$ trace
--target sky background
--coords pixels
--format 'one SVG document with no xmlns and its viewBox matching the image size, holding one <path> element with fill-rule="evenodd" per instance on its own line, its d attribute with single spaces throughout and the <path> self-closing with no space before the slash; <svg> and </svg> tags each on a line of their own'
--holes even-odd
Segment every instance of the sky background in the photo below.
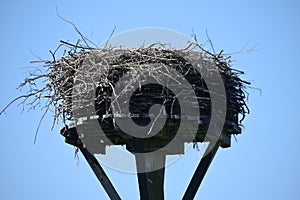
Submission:
<svg viewBox="0 0 300 200">
<path fill-rule="evenodd" d="M 229 0 L 225 1 L 86 1 L 26 1 L 2 0 L 0 4 L 0 57 L 1 61 L 0 98 L 0 108 L 2 108 L 14 98 L 21 94 L 16 88 L 24 79 L 31 61 L 36 59 L 33 53 L 44 59 L 51 59 L 49 52 L 57 47 L 60 39 L 75 42 L 79 37 L 72 27 L 57 16 L 56 6 L 62 16 L 74 22 L 81 32 L 97 44 L 101 43 L 108 37 L 115 26 L 118 33 L 135 28 L 150 27 L 168 28 L 189 35 L 194 31 L 201 43 L 207 42 L 206 31 L 207 29 L 217 52 L 224 49 L 225 53 L 238 52 L 246 43 L 248 48 L 255 46 L 258 51 L 233 55 L 234 67 L 245 71 L 244 79 L 252 82 L 252 86 L 262 89 L 262 94 L 256 89 L 247 89 L 250 94 L 248 104 L 252 112 L 243 123 L 243 133 L 237 137 L 238 142 L 232 141 L 232 148 L 219 150 L 197 194 L 196 199 L 219 199 L 242 200 L 265 199 L 280 200 L 284 199 L 295 200 L 300 199 L 300 143 L 300 114 L 299 103 L 300 93 L 299 78 L 300 68 L 299 64 L 300 46 L 300 4 L 297 0 L 264 1 L 260 0 L 246 1 Z M 37 143 L 33 145 L 34 133 L 42 113 L 40 110 L 21 113 L 21 108 L 15 104 L 7 110 L 6 115 L 0 117 L 1 136 L 0 183 L 0 199 L 6 200 L 37 199 L 108 199 L 105 192 L 83 157 L 79 154 L 79 162 L 74 157 L 74 148 L 64 143 L 64 139 L 59 133 L 60 124 L 51 132 L 51 115 L 46 117 L 39 133 Z M 166 199 L 181 199 L 186 187 L 198 161 L 194 155 L 182 157 L 177 163 L 167 168 L 165 190 Z M 136 176 L 105 168 L 123 199 L 138 199 L 138 188 Z"/>
</svg>

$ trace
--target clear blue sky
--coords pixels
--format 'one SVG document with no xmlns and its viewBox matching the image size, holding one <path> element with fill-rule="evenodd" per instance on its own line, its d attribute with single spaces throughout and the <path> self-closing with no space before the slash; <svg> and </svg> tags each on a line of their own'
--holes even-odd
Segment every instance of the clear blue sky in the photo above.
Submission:
<svg viewBox="0 0 300 200">
<path fill-rule="evenodd" d="M 64 17 L 73 21 L 84 34 L 97 43 L 105 40 L 116 25 L 116 34 L 133 28 L 154 26 L 171 29 L 190 35 L 193 29 L 201 43 L 206 41 L 205 30 L 208 30 L 216 51 L 223 49 L 227 53 L 238 51 L 248 42 L 248 48 L 259 43 L 258 52 L 237 54 L 233 56 L 235 68 L 246 71 L 245 79 L 251 81 L 254 87 L 262 88 L 262 95 L 256 90 L 249 89 L 250 97 L 248 102 L 251 112 L 244 122 L 243 134 L 237 137 L 238 142 L 232 141 L 232 148 L 219 150 L 197 194 L 197 198 L 206 200 L 217 199 L 243 200 L 264 199 L 280 200 L 284 199 L 295 200 L 300 199 L 300 143 L 300 112 L 299 105 L 300 91 L 299 80 L 300 68 L 299 63 L 300 47 L 300 3 L 295 0 L 261 1 L 263 0 L 245 1 L 230 0 L 226 1 L 180 1 L 106 1 L 38 1 L 17 1 L 11 0 L 0 2 L 0 56 L 1 60 L 0 99 L 0 108 L 4 107 L 9 101 L 20 94 L 15 88 L 22 82 L 30 60 L 36 59 L 30 50 L 42 58 L 51 59 L 48 50 L 56 49 L 60 39 L 74 41 L 79 37 L 71 26 L 57 17 L 56 6 Z M 42 112 L 38 111 L 21 114 L 21 108 L 14 105 L 7 112 L 6 116 L 0 116 L 1 137 L 0 182 L 0 199 L 6 200 L 37 199 L 70 199 L 74 200 L 91 199 L 107 199 L 107 196 L 81 154 L 79 166 L 74 158 L 74 148 L 64 143 L 64 139 L 59 134 L 59 125 L 50 133 L 51 116 L 47 116 L 39 134 L 37 144 L 33 145 L 34 133 Z M 198 160 L 187 158 L 183 162 L 178 162 L 167 169 L 165 190 L 167 199 L 180 199 Z M 123 199 L 137 199 L 137 182 L 135 176 L 105 168 Z"/>
</svg>

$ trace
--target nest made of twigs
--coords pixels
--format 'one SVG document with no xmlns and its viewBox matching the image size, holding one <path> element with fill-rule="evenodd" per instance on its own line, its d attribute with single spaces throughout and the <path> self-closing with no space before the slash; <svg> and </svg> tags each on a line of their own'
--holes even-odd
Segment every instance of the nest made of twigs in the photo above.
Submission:
<svg viewBox="0 0 300 200">
<path fill-rule="evenodd" d="M 23 102 L 33 108 L 40 104 L 42 99 L 46 100 L 44 107 L 46 109 L 44 114 L 53 108 L 54 112 L 54 123 L 60 118 L 64 124 L 74 120 L 74 112 L 81 109 L 74 101 L 76 94 L 74 94 L 73 89 L 76 73 L 86 58 L 92 54 L 97 54 L 98 57 L 105 61 L 107 69 L 105 74 L 101 74 L 100 80 L 93 80 L 97 86 L 97 92 L 95 100 L 95 107 L 97 115 L 101 118 L 112 112 L 110 105 L 113 88 L 118 81 L 124 74 L 129 73 L 133 78 L 141 66 L 156 63 L 175 69 L 187 79 L 188 79 L 196 94 L 201 115 L 209 115 L 211 111 L 211 105 L 209 92 L 205 83 L 199 72 L 192 70 L 193 66 L 186 58 L 193 58 L 196 52 L 201 55 L 201 59 L 214 64 L 221 75 L 223 80 L 226 92 L 227 108 L 226 120 L 240 124 L 249 110 L 246 103 L 245 87 L 250 83 L 238 78 L 243 72 L 231 68 L 231 62 L 229 58 L 224 58 L 222 52 L 218 54 L 213 54 L 203 49 L 200 45 L 196 44 L 189 45 L 187 49 L 169 49 L 159 44 L 154 44 L 147 47 L 140 47 L 132 49 L 108 48 L 89 48 L 62 42 L 60 46 L 67 46 L 70 51 L 65 51 L 64 55 L 57 59 L 55 53 L 51 52 L 54 60 L 38 61 L 43 63 L 42 67 L 31 73 L 19 87 L 29 86 L 28 93 L 17 98 L 13 101 L 24 98 Z M 168 115 L 180 115 L 179 106 L 180 102 L 176 101 L 172 92 L 154 84 L 145 86 L 131 98 L 130 112 L 134 114 L 140 114 L 147 113 L 147 109 L 155 103 L 164 104 Z M 160 74 L 159 69 L 149 68 L 154 77 Z M 192 109 L 197 105 L 190 105 L 189 108 Z M 189 101 L 188 94 L 185 101 Z M 94 69 L 97 71 L 97 64 Z M 89 75 L 93 76 L 94 71 Z M 183 93 L 186 88 L 182 88 Z M 157 97 L 155 101 L 149 99 L 154 99 Z"/>
</svg>

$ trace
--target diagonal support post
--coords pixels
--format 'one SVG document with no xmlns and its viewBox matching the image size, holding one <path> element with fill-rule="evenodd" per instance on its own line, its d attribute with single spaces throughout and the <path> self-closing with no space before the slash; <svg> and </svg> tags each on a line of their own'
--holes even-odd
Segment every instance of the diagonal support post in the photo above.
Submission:
<svg viewBox="0 0 300 200">
<path fill-rule="evenodd" d="M 64 136 L 65 138 L 65 142 L 69 144 L 73 145 L 79 148 L 85 158 L 95 174 L 98 179 L 106 192 L 110 198 L 110 199 L 117 200 L 121 200 L 120 196 L 119 195 L 108 177 L 98 161 L 92 153 L 86 148 L 84 146 L 80 140 L 77 131 L 77 129 L 73 127 L 74 128 L 72 128 L 65 127 L 60 130 L 60 134 Z"/>
<path fill-rule="evenodd" d="M 87 149 L 82 146 L 79 147 L 79 148 L 82 153 L 92 169 L 100 182 L 108 195 L 111 198 L 109 199 L 117 200 L 121 200 L 121 199 L 116 190 L 112 184 L 110 180 L 103 169 L 100 164 L 94 156 L 94 155 L 90 153 Z"/>
<path fill-rule="evenodd" d="M 220 144 L 218 142 L 214 144 L 210 143 L 207 148 L 204 155 L 206 155 L 207 156 L 203 157 L 198 165 L 190 182 L 182 199 L 185 200 L 189 200 L 194 199 L 194 198 L 207 171 L 218 149 Z"/>
</svg>

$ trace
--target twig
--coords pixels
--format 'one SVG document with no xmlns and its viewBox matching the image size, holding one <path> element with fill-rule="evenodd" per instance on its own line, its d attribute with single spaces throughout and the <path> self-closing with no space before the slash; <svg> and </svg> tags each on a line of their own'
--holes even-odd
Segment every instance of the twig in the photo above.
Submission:
<svg viewBox="0 0 300 200">
<path fill-rule="evenodd" d="M 104 48 L 107 48 L 107 46 L 116 29 L 116 27 L 115 25 L 107 40 L 105 44 Z"/>
<path fill-rule="evenodd" d="M 249 42 L 247 41 L 245 45 L 238 51 L 229 53 L 223 54 L 225 56 L 229 56 L 237 54 L 248 53 L 257 52 L 255 51 L 260 51 L 260 49 L 256 49 L 256 47 L 257 47 L 261 44 L 259 43 L 257 44 L 252 46 L 251 48 L 246 49 L 247 46 Z"/>
<path fill-rule="evenodd" d="M 45 116 L 50 108 L 50 104 L 46 106 L 46 110 L 45 111 L 41 117 L 38 124 L 35 134 L 34 140 L 33 144 L 36 144 L 37 136 L 42 122 Z"/>
<path fill-rule="evenodd" d="M 215 51 L 214 46 L 209 36 L 208 31 L 206 28 L 206 35 L 210 44 L 214 54 L 216 54 Z"/>
<path fill-rule="evenodd" d="M 92 50 L 95 48 L 81 46 L 76 44 L 75 45 L 71 43 L 61 40 L 60 39 L 60 43 L 65 44 L 65 45 L 73 47 L 83 49 Z"/>
<path fill-rule="evenodd" d="M 57 16 L 64 21 L 72 25 L 75 30 L 80 36 L 87 47 L 91 48 L 88 43 L 88 41 L 91 45 L 92 43 L 96 48 L 97 46 L 97 45 L 87 38 L 81 33 L 77 27 L 73 22 L 66 19 L 60 15 L 57 6 L 56 8 Z"/>
<path fill-rule="evenodd" d="M 26 95 L 22 95 L 14 99 L 7 105 L 1 110 L 0 114 L 1 116 L 4 112 L 5 114 L 5 112 L 7 109 L 9 107 L 15 102 L 20 99 L 25 98 L 27 98 L 34 95 L 35 94 L 30 94 Z"/>
</svg>

